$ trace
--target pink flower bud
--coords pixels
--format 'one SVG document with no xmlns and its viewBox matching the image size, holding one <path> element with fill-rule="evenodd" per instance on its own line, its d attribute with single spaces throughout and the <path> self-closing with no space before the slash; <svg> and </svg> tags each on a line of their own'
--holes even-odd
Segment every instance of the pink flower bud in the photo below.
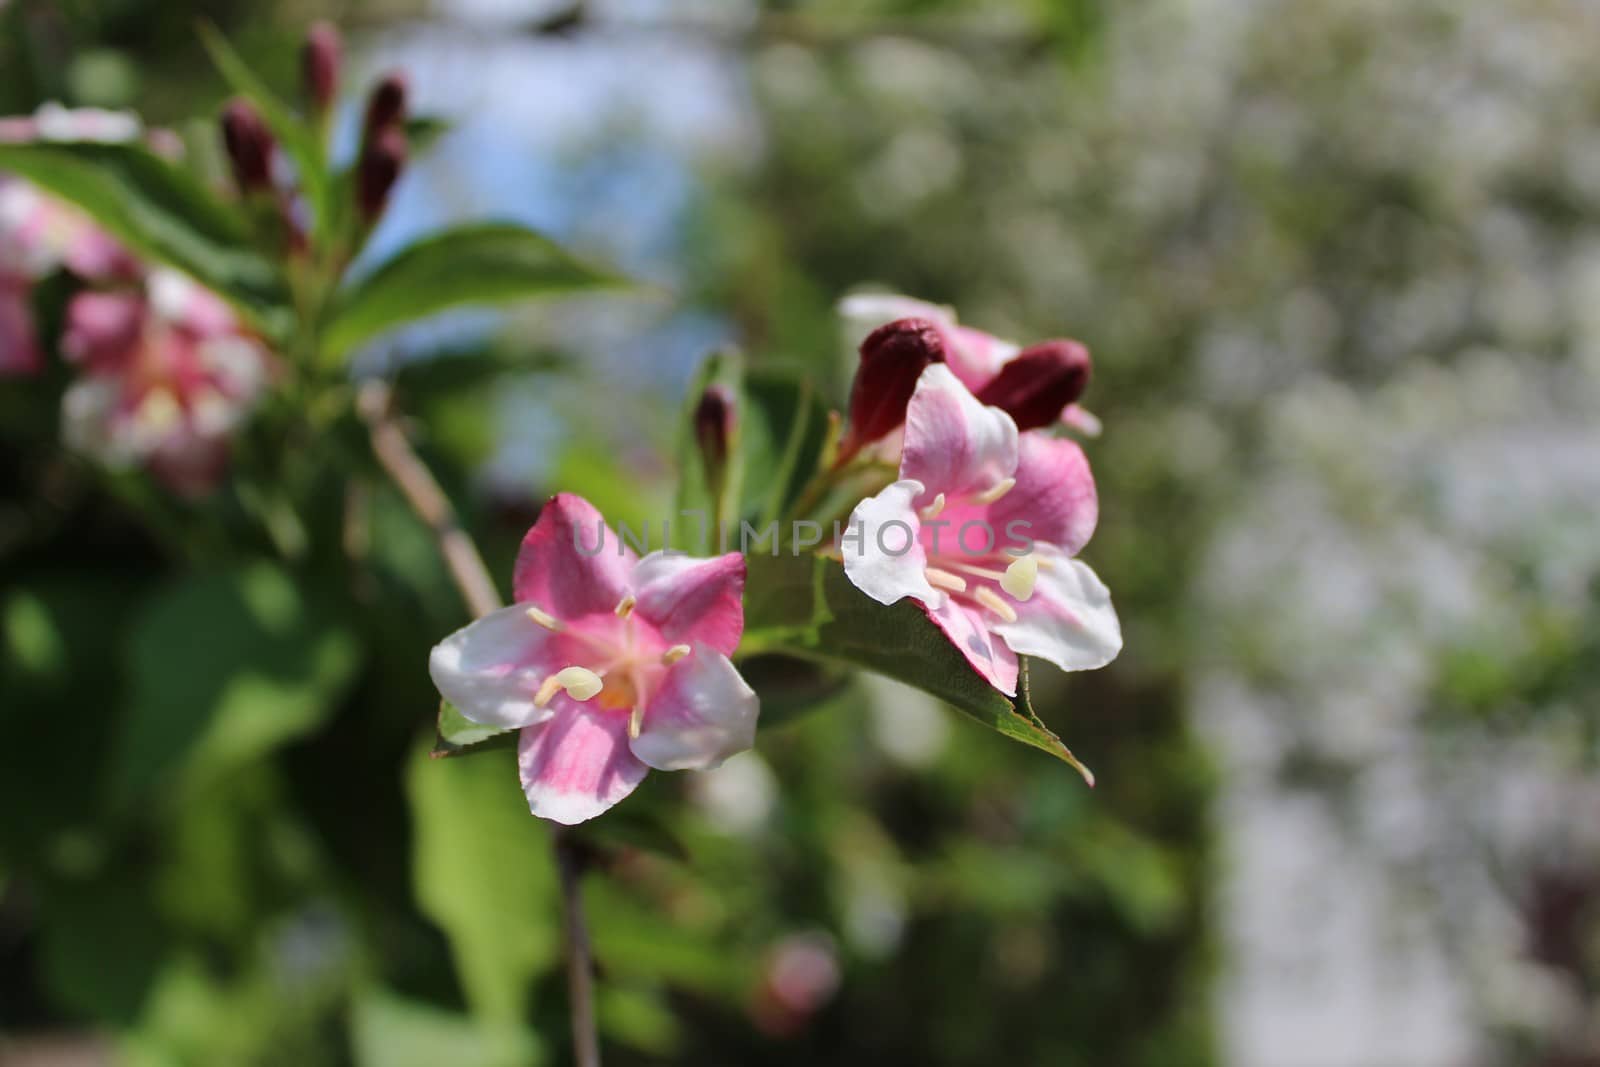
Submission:
<svg viewBox="0 0 1600 1067">
<path fill-rule="evenodd" d="M 1091 376 L 1091 361 L 1087 349 L 1079 343 L 1068 340 L 1052 340 L 1030 346 L 1002 366 L 996 376 L 975 394 L 986 405 L 998 407 L 1010 414 L 1021 432 L 1051 425 L 1060 418 L 1064 409 L 1084 394 Z"/>
<path fill-rule="evenodd" d="M 369 98 L 363 129 L 363 144 L 371 144 L 386 130 L 400 125 L 404 118 L 407 106 L 408 86 L 405 74 L 397 71 L 388 74 L 375 86 Z"/>
<path fill-rule="evenodd" d="M 881 326 L 866 337 L 860 347 L 860 362 L 852 388 L 849 409 L 849 427 L 840 449 L 840 460 L 848 458 L 865 445 L 883 438 L 904 424 L 906 409 L 921 373 L 932 363 L 945 361 L 946 354 L 942 332 L 936 324 L 923 318 L 905 318 Z"/>
<path fill-rule="evenodd" d="M 332 105 L 336 93 L 341 65 L 342 41 L 337 28 L 328 21 L 320 21 L 313 24 L 308 31 L 302 50 L 302 72 L 306 92 L 314 111 L 325 114 Z"/>
<path fill-rule="evenodd" d="M 271 186 L 271 159 L 274 148 L 273 139 L 260 115 L 251 104 L 240 98 L 235 98 L 228 103 L 223 112 L 221 126 L 224 143 L 236 183 L 241 192 L 248 194 Z"/>
<path fill-rule="evenodd" d="M 403 131 L 397 127 L 388 127 L 372 140 L 363 153 L 357 172 L 357 197 L 361 218 L 366 224 L 374 223 L 386 208 L 389 195 L 404 165 L 407 153 L 407 144 Z"/>
</svg>

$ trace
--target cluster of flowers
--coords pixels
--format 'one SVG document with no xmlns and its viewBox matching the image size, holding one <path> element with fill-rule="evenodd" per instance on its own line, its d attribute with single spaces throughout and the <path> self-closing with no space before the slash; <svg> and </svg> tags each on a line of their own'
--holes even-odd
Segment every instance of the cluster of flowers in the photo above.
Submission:
<svg viewBox="0 0 1600 1067">
<path fill-rule="evenodd" d="M 837 471 L 857 462 L 897 465 L 899 479 L 855 507 L 851 527 L 903 526 L 910 542 L 890 548 L 870 534 L 832 547 L 850 580 L 866 595 L 886 605 L 908 598 L 918 603 L 978 673 L 1007 696 L 1017 693 L 1018 655 L 1037 656 L 1069 671 L 1103 667 L 1121 650 L 1120 627 L 1104 584 L 1075 556 L 1088 540 L 1097 520 L 1097 495 L 1080 445 L 1046 431 L 1059 421 L 1082 427 L 1092 418 L 1076 404 L 1088 382 L 1091 364 L 1083 347 L 1067 340 L 1020 348 L 957 324 L 946 310 L 898 297 L 848 300 L 847 321 L 892 319 L 862 340 L 847 425 L 830 462 Z M 434 647 L 429 669 L 438 691 L 468 719 L 485 726 L 519 729 L 520 777 L 533 814 L 568 825 L 595 817 L 632 792 L 650 768 L 705 770 L 753 744 L 759 701 L 731 661 L 742 635 L 746 559 L 736 552 L 704 560 L 659 551 L 640 558 L 585 500 L 562 493 L 548 503 L 523 542 L 514 571 L 514 604 L 469 625 Z M 1026 555 L 997 551 L 991 541 L 975 552 L 939 530 L 967 524 L 1029 531 Z M 697 435 L 715 440 L 730 398 L 719 394 L 697 414 Z"/>
<path fill-rule="evenodd" d="M 63 269 L 85 286 L 68 302 L 59 350 L 76 375 L 63 396 L 63 434 L 68 444 L 113 468 L 144 466 L 177 492 L 200 493 L 213 485 L 225 462 L 229 435 L 255 406 L 272 372 L 269 353 L 221 300 L 172 270 L 144 265 L 80 213 L 19 178 L 0 176 L 0 376 L 26 376 L 40 373 L 45 365 L 32 311 L 32 290 L 38 282 Z M 46 106 L 30 118 L 0 120 L 0 140 L 124 142 L 146 137 L 136 119 L 127 114 Z M 169 154 L 177 148 L 157 131 L 145 138 L 152 149 Z"/>
</svg>

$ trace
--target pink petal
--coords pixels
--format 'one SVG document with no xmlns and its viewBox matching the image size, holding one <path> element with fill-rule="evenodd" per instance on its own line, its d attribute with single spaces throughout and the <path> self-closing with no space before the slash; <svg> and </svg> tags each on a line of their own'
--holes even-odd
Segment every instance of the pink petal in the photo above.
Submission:
<svg viewBox="0 0 1600 1067">
<path fill-rule="evenodd" d="M 737 552 L 710 559 L 702 559 L 656 552 L 644 557 L 635 568 L 631 578 L 637 601 L 636 612 L 655 627 L 669 644 L 702 642 L 723 655 L 731 655 L 738 645 L 744 627 L 742 598 L 746 574 L 745 558 Z"/>
<path fill-rule="evenodd" d="M 594 710 L 560 695 L 551 703 L 556 712 L 546 722 L 524 728 L 519 738 L 518 763 L 522 784 L 533 815 L 567 825 L 577 824 L 601 814 L 632 792 L 647 773 L 647 766 L 634 756 L 628 745 L 629 714 L 625 711 Z"/>
<path fill-rule="evenodd" d="M 563 493 L 551 498 L 526 536 L 517 557 L 513 579 L 514 598 L 520 603 L 534 603 L 559 619 L 569 622 L 590 614 L 612 611 L 628 590 L 628 579 L 637 557 L 604 522 L 598 511 L 582 497 Z"/>
<path fill-rule="evenodd" d="M 730 756 L 753 747 L 759 709 L 758 697 L 726 656 L 704 644 L 697 644 L 690 655 L 674 664 L 644 712 L 641 731 L 631 744 L 634 755 L 651 767 L 662 770 L 707 770 L 718 766 Z"/>
<path fill-rule="evenodd" d="M 1002 366 L 1022 351 L 1018 345 L 1005 341 L 985 332 L 968 327 L 956 326 L 951 331 L 947 360 L 955 375 L 974 393 L 987 385 L 999 372 Z"/>
<path fill-rule="evenodd" d="M 903 479 L 856 505 L 839 546 L 847 578 L 858 588 L 878 603 L 891 604 L 906 597 L 913 597 L 925 603 L 935 603 L 942 597 L 929 583 L 925 574 L 927 563 L 926 551 L 919 537 L 921 521 L 912 502 L 925 490 L 921 482 Z"/>
<path fill-rule="evenodd" d="M 450 635 L 432 650 L 429 661 L 429 673 L 440 694 L 471 720 L 485 725 L 511 728 L 529 726 L 550 717 L 550 709 L 536 707 L 532 701 L 544 677 L 563 667 L 556 644 L 556 635 L 531 619 L 522 606 L 512 606 L 487 615 Z"/>
<path fill-rule="evenodd" d="M 959 498 L 988 490 L 1015 472 L 1018 455 L 1018 434 L 1014 421 L 1000 409 L 982 405 L 945 365 L 935 364 L 924 371 L 907 411 L 905 441 L 899 477 L 921 482 L 926 489 L 916 504 L 925 505 L 936 493 L 944 493 L 952 504 Z"/>
<path fill-rule="evenodd" d="M 998 622 L 993 628 L 1009 648 L 1018 654 L 1036 656 L 1068 671 L 1095 669 L 1110 663 L 1122 649 L 1120 624 L 1111 602 L 1109 591 L 1088 566 L 1042 545 L 1035 549 L 1041 563 L 1031 599 L 1024 601 L 1010 601 L 1019 618 L 1013 623 Z"/>
<path fill-rule="evenodd" d="M 1052 544 L 1068 556 L 1075 555 L 1089 541 L 1097 523 L 1098 503 L 1095 485 L 1085 453 L 1077 443 L 1034 432 L 1021 434 L 1015 486 L 989 508 L 988 519 L 1002 548 L 1030 540 Z"/>
<path fill-rule="evenodd" d="M 966 606 L 947 596 L 937 608 L 927 607 L 927 613 L 979 674 L 1006 696 L 1015 696 L 1018 677 L 1018 661 L 1013 651 L 995 637 L 987 627 L 985 617 L 979 609 Z"/>
<path fill-rule="evenodd" d="M 137 358 L 145 319 L 145 305 L 138 296 L 122 293 L 82 292 L 73 297 L 67 308 L 66 323 L 61 349 L 65 358 L 96 372 L 120 371 Z"/>
</svg>

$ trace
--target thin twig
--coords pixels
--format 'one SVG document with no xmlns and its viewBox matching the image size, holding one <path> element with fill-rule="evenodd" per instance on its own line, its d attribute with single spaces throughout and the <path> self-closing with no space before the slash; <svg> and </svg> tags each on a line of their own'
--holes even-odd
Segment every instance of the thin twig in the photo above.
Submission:
<svg viewBox="0 0 1600 1067">
<path fill-rule="evenodd" d="M 368 428 L 375 456 L 416 515 L 429 527 L 465 604 L 476 618 L 491 614 L 503 604 L 474 541 L 460 525 L 448 500 L 431 471 L 417 454 L 391 409 L 391 391 L 387 385 L 375 380 L 362 386 L 357 397 L 357 410 Z M 563 826 L 551 825 L 551 840 L 562 898 L 572 1037 L 577 1067 L 601 1067 L 594 1013 L 594 966 L 579 884 L 583 866 L 580 851 Z"/>
</svg>

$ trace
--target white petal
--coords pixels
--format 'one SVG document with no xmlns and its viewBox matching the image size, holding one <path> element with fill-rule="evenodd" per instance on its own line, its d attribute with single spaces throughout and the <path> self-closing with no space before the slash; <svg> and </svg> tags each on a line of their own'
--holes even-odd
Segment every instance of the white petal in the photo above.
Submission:
<svg viewBox="0 0 1600 1067">
<path fill-rule="evenodd" d="M 891 604 L 909 596 L 931 605 L 942 603 L 942 597 L 928 581 L 925 573 L 927 565 L 926 553 L 919 539 L 921 523 L 913 502 L 925 492 L 921 482 L 902 479 L 856 505 L 840 548 L 847 577 L 854 585 L 880 604 Z"/>
<path fill-rule="evenodd" d="M 1014 622 L 997 622 L 991 627 L 1015 653 L 1039 657 L 1067 671 L 1095 669 L 1110 663 L 1122 649 L 1121 627 L 1111 602 L 1109 591 L 1086 564 L 1052 551 L 1042 543 L 1034 548 L 1039 557 L 1039 571 L 1032 598 L 1012 604 L 1019 618 Z"/>
<path fill-rule="evenodd" d="M 534 697 L 542 680 L 561 666 L 548 663 L 545 652 L 553 634 L 530 618 L 525 605 L 503 608 L 455 632 L 431 650 L 429 672 L 439 692 L 471 721 L 490 726 L 513 728 L 543 722 L 552 714 L 549 709 L 535 706 Z"/>
</svg>

